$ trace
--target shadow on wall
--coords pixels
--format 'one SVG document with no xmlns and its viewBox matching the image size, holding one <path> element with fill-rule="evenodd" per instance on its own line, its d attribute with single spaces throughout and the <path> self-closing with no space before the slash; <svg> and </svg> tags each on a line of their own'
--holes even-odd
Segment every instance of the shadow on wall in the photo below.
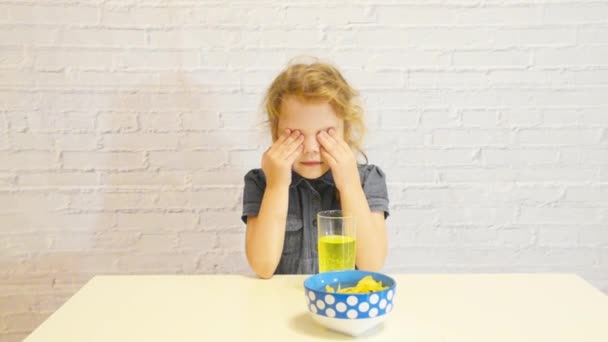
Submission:
<svg viewBox="0 0 608 342">
<path fill-rule="evenodd" d="M 244 134 L 223 130 L 221 119 L 221 110 L 227 96 L 225 91 L 201 86 L 189 73 L 160 74 L 154 84 L 138 85 L 135 89 L 121 90 L 115 95 L 107 112 L 98 114 L 98 125 L 102 128 L 102 152 L 98 167 L 101 173 L 101 188 L 95 196 L 101 213 L 115 217 L 112 225 L 99 226 L 94 234 L 93 249 L 103 253 L 101 267 L 94 273 L 151 274 L 246 273 L 248 268 L 244 254 L 244 228 L 240 220 L 240 214 L 243 168 L 230 164 L 230 154 Z M 238 93 L 229 93 L 233 99 L 238 100 Z"/>
<path fill-rule="evenodd" d="M 251 274 L 244 255 L 244 224 L 240 221 L 242 182 L 247 169 L 258 166 L 261 153 L 260 134 L 240 125 L 240 119 L 250 110 L 237 104 L 241 93 L 203 87 L 189 76 L 182 74 L 155 75 L 154 81 L 109 89 L 114 84 L 91 84 L 92 90 L 60 92 L 47 110 L 58 117 L 75 108 L 82 116 L 83 126 L 75 133 L 58 130 L 58 135 L 75 142 L 61 147 L 48 147 L 48 155 L 56 155 L 48 164 L 18 174 L 14 182 L 16 187 L 28 187 L 27 191 L 13 193 L 22 197 L 23 205 L 12 199 L 12 189 L 5 198 L 7 214 L 0 219 L 7 234 L 0 244 L 0 301 L 7 299 L 13 312 L 0 315 L 0 331 L 20 337 L 34 329 L 96 274 L 177 274 L 232 273 Z M 38 103 L 32 103 L 31 115 L 40 121 L 44 113 L 38 113 Z M 86 109 L 87 101 L 94 102 Z"/>
</svg>

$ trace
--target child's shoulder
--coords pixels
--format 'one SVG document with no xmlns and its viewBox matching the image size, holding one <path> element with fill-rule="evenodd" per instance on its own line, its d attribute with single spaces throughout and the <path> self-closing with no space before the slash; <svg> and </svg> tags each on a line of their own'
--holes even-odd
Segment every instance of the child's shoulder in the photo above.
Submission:
<svg viewBox="0 0 608 342">
<path fill-rule="evenodd" d="M 386 175 L 382 169 L 378 166 L 373 164 L 359 164 L 358 167 L 359 172 L 362 183 L 373 182 L 371 183 L 380 182 L 386 182 Z"/>
<path fill-rule="evenodd" d="M 245 181 L 263 182 L 265 183 L 265 175 L 262 169 L 260 168 L 250 169 L 244 176 Z"/>
<path fill-rule="evenodd" d="M 358 164 L 358 169 L 361 175 L 364 176 L 374 173 L 376 173 L 382 176 L 384 176 L 385 175 L 383 170 L 377 165 L 373 164 Z"/>
</svg>

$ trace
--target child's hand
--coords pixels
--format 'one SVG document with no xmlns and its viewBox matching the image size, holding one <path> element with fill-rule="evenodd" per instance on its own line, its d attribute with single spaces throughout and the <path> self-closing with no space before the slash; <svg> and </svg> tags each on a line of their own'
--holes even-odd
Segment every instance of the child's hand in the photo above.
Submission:
<svg viewBox="0 0 608 342">
<path fill-rule="evenodd" d="M 327 131 L 320 131 L 317 136 L 318 140 L 321 145 L 321 154 L 324 159 L 330 166 L 338 190 L 343 191 L 352 186 L 360 185 L 360 180 L 355 156 L 350 147 L 332 128 Z"/>
<path fill-rule="evenodd" d="M 262 156 L 262 168 L 265 175 L 268 187 L 283 186 L 288 186 L 291 182 L 291 172 L 293 163 L 297 160 L 303 150 L 303 142 L 304 138 L 299 131 L 291 131 L 287 128 L 285 131 Z"/>
</svg>

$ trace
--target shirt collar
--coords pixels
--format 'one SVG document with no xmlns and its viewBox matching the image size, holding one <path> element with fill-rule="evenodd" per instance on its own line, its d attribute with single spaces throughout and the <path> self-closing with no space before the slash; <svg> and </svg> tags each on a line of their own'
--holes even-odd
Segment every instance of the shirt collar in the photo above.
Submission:
<svg viewBox="0 0 608 342">
<path fill-rule="evenodd" d="M 325 183 L 332 186 L 335 186 L 335 184 L 332 173 L 330 168 L 325 174 L 316 179 L 320 180 Z M 290 188 L 294 188 L 300 184 L 303 181 L 308 180 L 294 171 L 292 169 L 292 181 L 290 185 Z"/>
</svg>

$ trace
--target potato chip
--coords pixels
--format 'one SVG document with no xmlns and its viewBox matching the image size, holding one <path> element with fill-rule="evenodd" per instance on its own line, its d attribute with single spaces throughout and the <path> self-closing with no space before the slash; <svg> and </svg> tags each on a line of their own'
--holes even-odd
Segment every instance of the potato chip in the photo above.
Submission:
<svg viewBox="0 0 608 342">
<path fill-rule="evenodd" d="M 388 286 L 383 286 L 381 281 L 375 281 L 371 275 L 370 275 L 363 278 L 358 282 L 356 286 L 352 287 L 342 288 L 339 283 L 337 291 L 330 285 L 326 285 L 325 290 L 332 293 L 368 293 L 380 291 L 388 289 Z"/>
</svg>

